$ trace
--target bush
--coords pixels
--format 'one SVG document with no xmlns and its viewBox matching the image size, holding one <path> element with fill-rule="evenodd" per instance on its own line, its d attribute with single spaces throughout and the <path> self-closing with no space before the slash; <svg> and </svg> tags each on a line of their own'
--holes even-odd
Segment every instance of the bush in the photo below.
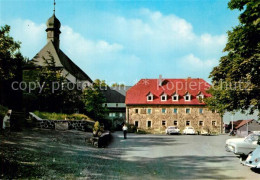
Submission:
<svg viewBox="0 0 260 180">
<path fill-rule="evenodd" d="M 133 124 L 126 124 L 128 128 L 128 132 L 130 133 L 134 133 L 137 132 L 137 127 Z"/>
<path fill-rule="evenodd" d="M 144 131 L 146 130 L 138 129 L 136 133 L 139 134 L 148 134 L 148 132 Z"/>
<path fill-rule="evenodd" d="M 0 117 L 1 121 L 6 114 L 8 110 L 8 108 L 4 106 L 0 105 Z"/>
<path fill-rule="evenodd" d="M 83 114 L 75 114 L 77 113 L 72 114 L 68 114 L 56 113 L 43 112 L 37 111 L 32 112 L 39 117 L 43 119 L 54 120 L 93 120 L 87 116 Z"/>
</svg>

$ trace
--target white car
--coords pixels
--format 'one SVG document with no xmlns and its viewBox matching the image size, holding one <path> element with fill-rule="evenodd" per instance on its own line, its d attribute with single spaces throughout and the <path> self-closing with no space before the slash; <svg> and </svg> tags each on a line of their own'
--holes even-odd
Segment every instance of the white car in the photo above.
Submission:
<svg viewBox="0 0 260 180">
<path fill-rule="evenodd" d="M 166 134 L 179 134 L 180 133 L 180 129 L 178 127 L 174 126 L 168 126 L 166 130 L 165 129 Z"/>
<path fill-rule="evenodd" d="M 260 134 L 256 134 L 252 133 L 254 134 L 249 134 L 247 137 L 243 138 L 235 138 L 226 140 L 226 151 L 231 152 L 238 155 L 247 155 L 251 152 L 254 151 L 257 146 L 257 142 L 259 137 L 260 137 Z"/>
<path fill-rule="evenodd" d="M 260 146 L 258 145 L 256 149 L 251 153 L 249 154 L 246 160 L 246 161 L 243 162 L 243 164 L 253 168 L 260 168 Z"/>
<path fill-rule="evenodd" d="M 183 129 L 183 134 L 195 134 L 195 131 L 193 127 L 185 127 L 184 131 Z"/>
</svg>

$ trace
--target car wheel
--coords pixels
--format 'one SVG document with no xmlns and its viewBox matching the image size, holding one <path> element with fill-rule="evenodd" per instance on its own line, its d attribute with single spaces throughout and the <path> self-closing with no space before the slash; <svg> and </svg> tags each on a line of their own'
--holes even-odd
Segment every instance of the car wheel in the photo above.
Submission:
<svg viewBox="0 0 260 180">
<path fill-rule="evenodd" d="M 241 161 L 245 161 L 247 157 L 247 155 L 243 155 L 245 154 L 241 155 L 240 154 L 240 159 Z"/>
</svg>

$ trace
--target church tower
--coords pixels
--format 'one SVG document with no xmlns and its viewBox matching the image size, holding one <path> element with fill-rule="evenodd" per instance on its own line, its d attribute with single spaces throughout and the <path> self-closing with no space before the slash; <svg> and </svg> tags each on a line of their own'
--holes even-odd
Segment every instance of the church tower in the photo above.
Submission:
<svg viewBox="0 0 260 180">
<path fill-rule="evenodd" d="M 48 43 L 51 40 L 54 45 L 57 52 L 59 51 L 59 36 L 61 32 L 60 29 L 61 25 L 60 21 L 56 18 L 55 13 L 55 0 L 54 2 L 54 8 L 52 17 L 49 18 L 46 24 L 47 26 L 46 33 L 47 31 L 47 39 Z"/>
</svg>

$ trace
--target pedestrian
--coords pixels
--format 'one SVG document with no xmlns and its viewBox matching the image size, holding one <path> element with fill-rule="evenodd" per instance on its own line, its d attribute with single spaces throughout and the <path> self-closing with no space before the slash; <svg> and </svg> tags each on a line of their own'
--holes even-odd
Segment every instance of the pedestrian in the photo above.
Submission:
<svg viewBox="0 0 260 180">
<path fill-rule="evenodd" d="M 10 132 L 10 113 L 9 112 L 4 116 L 3 121 L 3 123 L 2 127 L 4 130 L 5 131 L 8 133 Z"/>
<path fill-rule="evenodd" d="M 125 139 L 127 139 L 127 132 L 128 128 L 127 128 L 126 124 L 124 124 L 122 130 L 123 130 L 124 138 Z"/>
</svg>

